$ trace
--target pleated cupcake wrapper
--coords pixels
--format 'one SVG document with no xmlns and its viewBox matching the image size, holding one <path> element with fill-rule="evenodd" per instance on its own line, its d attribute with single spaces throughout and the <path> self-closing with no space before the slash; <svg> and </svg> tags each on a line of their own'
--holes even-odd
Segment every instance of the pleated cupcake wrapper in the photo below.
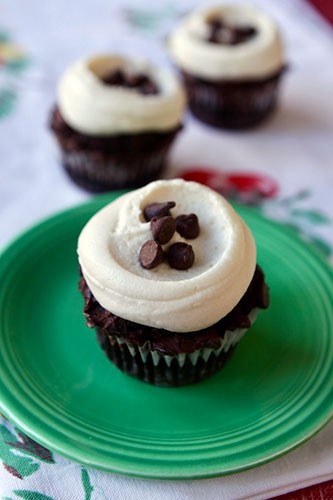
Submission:
<svg viewBox="0 0 333 500">
<path fill-rule="evenodd" d="M 270 84 L 266 84 L 262 90 L 241 91 L 235 91 L 235 98 L 234 100 L 240 103 L 246 101 L 246 110 L 258 113 L 263 113 L 270 108 L 272 103 L 276 100 L 277 92 L 277 87 L 276 82 L 271 82 Z M 191 103 L 199 105 L 203 107 L 211 108 L 215 110 L 221 108 L 228 108 L 230 104 L 221 91 L 210 86 L 210 87 L 198 84 L 197 86 L 191 88 Z"/>
<path fill-rule="evenodd" d="M 209 348 L 202 348 L 190 353 L 180 353 L 174 356 L 168 355 L 152 350 L 150 342 L 148 341 L 141 346 L 135 346 L 128 343 L 123 338 L 116 336 L 113 337 L 121 349 L 125 346 L 130 354 L 134 358 L 139 353 L 142 361 L 145 363 L 149 355 L 151 356 L 154 366 L 158 366 L 161 360 L 164 360 L 168 367 L 170 367 L 173 360 L 177 360 L 178 366 L 182 368 L 187 358 L 189 359 L 193 366 L 196 366 L 197 362 L 201 357 L 206 363 L 211 355 L 218 357 L 222 351 L 226 353 L 230 350 L 229 349 L 239 343 L 239 342 L 245 334 L 248 328 L 243 329 L 236 329 L 232 331 L 226 331 L 221 341 L 220 345 L 217 349 Z M 248 317 L 252 325 L 257 317 L 259 310 L 256 308 L 250 312 Z"/>
<path fill-rule="evenodd" d="M 279 83 L 282 72 L 274 78 L 263 81 L 259 81 L 250 85 L 238 83 L 240 82 L 231 83 L 226 87 L 222 84 L 216 83 L 216 85 L 197 79 L 190 78 L 184 73 L 184 83 L 187 91 L 189 102 L 189 106 L 192 112 L 196 117 L 204 122 L 217 127 L 237 129 L 251 126 L 264 119 L 275 107 L 277 100 Z"/>
<path fill-rule="evenodd" d="M 132 183 L 137 181 L 137 179 L 158 176 L 163 167 L 165 158 L 167 151 L 165 149 L 150 155 L 137 156 L 134 161 L 127 165 L 126 160 L 120 161 L 116 158 L 102 158 L 95 159 L 90 153 L 76 151 L 70 152 L 62 151 L 62 161 L 65 167 L 72 176 L 77 177 L 83 177 L 94 182 L 103 183 L 113 183 L 117 185 L 124 185 L 128 183 Z"/>
</svg>

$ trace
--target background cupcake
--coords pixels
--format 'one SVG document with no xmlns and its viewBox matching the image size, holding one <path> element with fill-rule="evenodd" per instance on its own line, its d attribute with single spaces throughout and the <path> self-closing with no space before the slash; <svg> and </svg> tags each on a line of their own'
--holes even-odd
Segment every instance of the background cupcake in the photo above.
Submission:
<svg viewBox="0 0 333 500">
<path fill-rule="evenodd" d="M 236 129 L 250 127 L 260 122 L 269 115 L 276 105 L 279 85 L 285 66 L 282 42 L 278 29 L 274 21 L 252 6 L 236 5 L 223 5 L 194 12 L 183 20 L 170 37 L 168 43 L 170 55 L 180 70 L 186 87 L 191 111 L 198 118 L 204 122 L 217 127 Z"/>
<path fill-rule="evenodd" d="M 56 105 L 52 113 L 50 125 L 60 147 L 63 165 L 71 178 L 82 187 L 94 191 L 103 191 L 120 188 L 137 187 L 161 176 L 166 162 L 166 156 L 171 144 L 182 127 L 182 119 L 185 103 L 184 93 L 181 85 L 170 72 L 160 69 L 142 60 L 111 55 L 101 55 L 77 62 L 68 69 L 60 80 Z"/>
<path fill-rule="evenodd" d="M 96 214 L 83 229 L 78 242 L 78 254 L 82 273 L 80 288 L 84 298 L 84 312 L 88 326 L 97 328 L 99 340 L 108 357 L 124 372 L 152 384 L 175 386 L 197 382 L 213 374 L 223 366 L 246 331 L 254 321 L 259 310 L 268 306 L 268 292 L 262 271 L 256 264 L 256 252 L 254 240 L 248 228 L 231 207 L 219 194 L 200 184 L 176 179 L 167 181 L 158 181 L 122 196 Z"/>
</svg>

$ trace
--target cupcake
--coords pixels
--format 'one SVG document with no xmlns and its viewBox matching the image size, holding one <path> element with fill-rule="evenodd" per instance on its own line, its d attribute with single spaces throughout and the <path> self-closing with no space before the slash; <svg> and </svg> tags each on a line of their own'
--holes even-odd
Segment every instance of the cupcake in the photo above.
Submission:
<svg viewBox="0 0 333 500">
<path fill-rule="evenodd" d="M 82 230 L 78 242 L 78 253 L 81 275 L 79 287 L 84 299 L 84 313 L 88 327 L 96 329 L 98 339 L 108 358 L 124 372 L 148 383 L 163 386 L 176 386 L 198 382 L 213 374 L 224 365 L 245 333 L 254 322 L 259 310 L 268 307 L 268 290 L 262 270 L 256 263 L 256 246 L 250 230 L 229 204 L 220 194 L 201 184 L 180 179 L 154 181 L 144 187 L 121 196 L 94 215 Z"/>
<path fill-rule="evenodd" d="M 266 118 L 276 106 L 279 85 L 285 66 L 282 42 L 277 26 L 269 17 L 255 8 L 249 6 L 233 4 L 196 11 L 184 19 L 169 38 L 168 45 L 170 56 L 181 73 L 188 96 L 189 106 L 194 116 L 205 123 L 219 128 L 240 129 L 254 126 Z"/>
<path fill-rule="evenodd" d="M 111 55 L 101 55 L 76 62 L 65 73 L 59 81 L 57 102 L 51 114 L 50 125 L 61 151 L 62 164 L 72 180 L 82 187 L 91 191 L 104 191 L 117 189 L 138 187 L 160 177 L 165 167 L 167 153 L 173 141 L 182 127 L 182 119 L 185 103 L 185 95 L 181 85 L 172 73 L 154 66 L 142 60 Z"/>
</svg>

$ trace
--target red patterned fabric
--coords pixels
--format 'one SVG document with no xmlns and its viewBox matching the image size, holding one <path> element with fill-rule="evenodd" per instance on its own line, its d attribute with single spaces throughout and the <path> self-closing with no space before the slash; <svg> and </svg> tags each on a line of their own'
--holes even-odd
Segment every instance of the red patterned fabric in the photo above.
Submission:
<svg viewBox="0 0 333 500">
<path fill-rule="evenodd" d="M 326 482 L 315 485 L 283 495 L 277 497 L 273 500 L 333 500 L 333 481 L 328 481 Z"/>
<path fill-rule="evenodd" d="M 328 20 L 331 24 L 333 27 L 333 1 L 331 0 L 309 0 L 310 3 Z"/>
</svg>

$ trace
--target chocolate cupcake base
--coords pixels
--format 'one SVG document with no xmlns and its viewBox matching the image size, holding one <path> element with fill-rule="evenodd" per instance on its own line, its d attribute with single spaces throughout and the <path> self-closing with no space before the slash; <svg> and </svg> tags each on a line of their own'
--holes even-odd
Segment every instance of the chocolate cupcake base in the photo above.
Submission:
<svg viewBox="0 0 333 500">
<path fill-rule="evenodd" d="M 268 290 L 262 270 L 257 266 L 254 275 L 246 293 L 230 313 L 216 323 L 202 330 L 184 333 L 173 332 L 136 323 L 120 317 L 106 310 L 96 301 L 82 276 L 79 287 L 84 299 L 84 313 L 88 326 L 97 330 L 97 337 L 108 358 L 125 373 L 152 384 L 162 386 L 176 386 L 195 383 L 212 375 L 224 365 L 245 333 L 254 322 L 259 309 L 265 309 L 269 304 Z"/>
<path fill-rule="evenodd" d="M 102 192 L 116 189 L 137 188 L 161 177 L 166 167 L 166 158 L 171 144 L 182 127 L 178 126 L 172 130 L 164 132 L 150 132 L 127 134 L 120 134 L 112 136 L 90 136 L 76 131 L 66 123 L 58 109 L 54 108 L 51 116 L 50 127 L 54 133 L 61 152 L 61 162 L 67 174 L 76 184 L 85 189 L 94 192 Z"/>
<path fill-rule="evenodd" d="M 182 71 L 182 76 L 187 93 L 190 110 L 194 116 L 203 122 L 218 128 L 233 129 L 244 129 L 252 127 L 258 124 L 268 117 L 276 107 L 280 80 L 285 69 L 268 78 L 260 80 L 238 81 L 210 81 L 194 76 Z"/>
<path fill-rule="evenodd" d="M 225 332 L 218 348 L 210 348 L 204 347 L 190 353 L 182 352 L 176 355 L 167 355 L 162 352 L 152 350 L 149 340 L 142 346 L 136 345 L 115 334 L 109 333 L 101 328 L 97 328 L 97 338 L 106 355 L 120 370 L 129 375 L 151 384 L 166 387 L 174 387 L 196 383 L 214 374 L 222 368 L 231 356 L 239 342 L 246 332 L 248 328 Z M 253 324 L 258 312 L 254 310 L 250 316 L 250 324 Z"/>
<path fill-rule="evenodd" d="M 62 152 L 62 164 L 68 176 L 78 185 L 84 189 L 91 192 L 102 192 L 112 190 L 128 188 L 138 188 L 162 176 L 166 166 L 165 158 L 168 148 L 164 148 L 162 151 L 147 153 L 140 157 L 133 157 L 129 154 L 124 156 L 113 155 L 100 157 L 93 152 L 84 151 Z"/>
<path fill-rule="evenodd" d="M 230 345 L 227 351 L 222 350 L 222 346 L 219 350 L 207 350 L 206 355 L 202 352 L 197 351 L 191 355 L 183 354 L 181 358 L 178 356 L 162 356 L 157 353 L 152 351 L 148 352 L 143 357 L 143 351 L 134 345 L 130 346 L 123 340 L 107 333 L 101 329 L 97 329 L 97 338 L 103 350 L 109 359 L 123 372 L 144 382 L 163 387 L 174 387 L 196 383 L 203 380 L 212 375 L 221 369 L 231 356 L 237 345 Z"/>
</svg>

